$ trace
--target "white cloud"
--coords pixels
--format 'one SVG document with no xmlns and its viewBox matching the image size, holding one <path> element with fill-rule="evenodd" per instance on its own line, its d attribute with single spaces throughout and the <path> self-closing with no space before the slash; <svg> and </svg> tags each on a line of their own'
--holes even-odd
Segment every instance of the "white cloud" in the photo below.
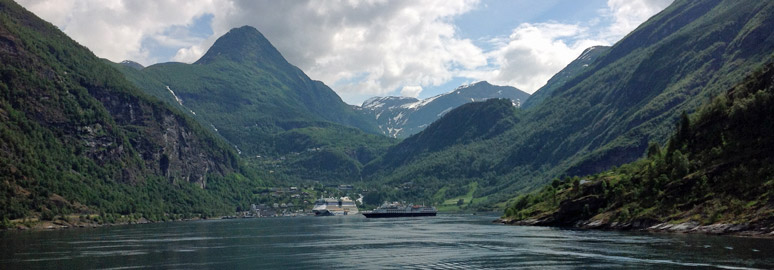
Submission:
<svg viewBox="0 0 774 270">
<path fill-rule="evenodd" d="M 604 17 L 610 20 L 609 26 L 591 28 L 600 24 L 600 18 L 593 18 L 584 24 L 565 24 L 553 22 L 543 23 L 523 23 L 514 29 L 510 36 L 492 40 L 496 48 L 486 53 L 492 65 L 482 69 L 474 69 L 461 72 L 460 76 L 481 80 L 487 80 L 494 84 L 511 85 L 527 92 L 532 93 L 542 86 L 555 74 L 580 55 L 584 49 L 597 45 L 611 45 L 633 30 L 643 22 L 670 4 L 674 0 L 608 0 L 607 9 L 602 11 Z"/>
<path fill-rule="evenodd" d="M 401 96 L 417 98 L 421 92 L 423 90 L 421 86 L 404 86 L 401 90 L 400 92 Z"/>
<path fill-rule="evenodd" d="M 535 90 L 589 46 L 614 43 L 646 19 L 668 5 L 673 0 L 609 0 L 598 18 L 590 18 L 588 22 L 572 24 L 553 22 L 536 22 L 520 24 L 508 35 L 492 40 L 494 47 L 485 51 L 471 40 L 459 37 L 453 19 L 477 7 L 479 0 L 362 0 L 309 0 L 287 1 L 261 0 L 166 0 L 144 1 L 106 0 L 19 0 L 23 6 L 56 25 L 78 42 L 92 49 L 96 55 L 115 61 L 130 59 L 146 65 L 170 60 L 192 62 L 204 54 L 217 38 L 232 28 L 247 25 L 255 26 L 277 47 L 290 62 L 298 66 L 314 79 L 321 80 L 338 92 L 346 102 L 355 103 L 374 95 L 384 95 L 399 90 L 402 95 L 412 96 L 431 86 L 437 86 L 459 77 L 475 80 L 488 80 L 493 83 L 512 85 L 529 92 Z M 204 14 L 212 14 L 211 26 L 213 34 L 208 37 L 193 35 L 187 28 Z M 159 56 L 154 46 L 178 52 L 172 58 Z"/>
<path fill-rule="evenodd" d="M 563 68 L 587 47 L 608 43 L 602 40 L 584 39 L 568 40 L 582 35 L 589 30 L 580 26 L 555 23 L 543 23 L 533 24 L 525 23 L 517 27 L 508 38 L 495 40 L 492 42 L 499 43 L 498 49 L 487 53 L 496 68 L 488 70 L 464 72 L 463 76 L 489 81 L 495 84 L 514 86 L 528 92 L 533 92 L 543 85 L 554 74 Z"/>
<path fill-rule="evenodd" d="M 159 61 L 169 60 L 153 58 L 147 48 L 143 47 L 143 42 L 150 39 L 163 45 L 182 46 L 190 46 L 200 41 L 177 36 L 172 33 L 166 33 L 167 30 L 176 26 L 184 26 L 192 23 L 194 19 L 213 9 L 215 0 L 202 0 L 132 1 L 110 0 L 19 0 L 20 4 L 44 19 L 56 25 L 75 40 L 91 49 L 97 56 L 107 58 L 113 61 L 132 60 L 148 65 Z"/>
<path fill-rule="evenodd" d="M 613 17 L 613 22 L 608 29 L 607 38 L 611 39 L 615 42 L 633 30 L 643 22 L 665 8 L 675 0 L 608 0 L 608 15 Z"/>
<path fill-rule="evenodd" d="M 439 85 L 451 79 L 456 68 L 473 68 L 486 65 L 486 58 L 482 51 L 469 40 L 457 37 L 451 18 L 474 8 L 477 3 L 469 0 L 451 1 L 446 0 L 426 1 L 404 0 L 400 1 L 269 1 L 233 0 L 231 8 L 220 14 L 216 12 L 213 24 L 215 33 L 224 33 L 231 27 L 242 25 L 256 26 L 283 54 L 290 62 L 302 68 L 310 77 L 324 81 L 334 89 L 346 100 L 351 102 L 361 96 L 384 95 L 404 86 L 425 85 Z"/>
</svg>

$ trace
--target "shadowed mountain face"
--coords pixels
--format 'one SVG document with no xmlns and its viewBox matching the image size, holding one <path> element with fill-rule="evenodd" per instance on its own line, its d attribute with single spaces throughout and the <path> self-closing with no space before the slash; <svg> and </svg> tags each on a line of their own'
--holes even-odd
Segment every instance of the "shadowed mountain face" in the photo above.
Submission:
<svg viewBox="0 0 774 270">
<path fill-rule="evenodd" d="M 474 194 L 484 206 L 508 199 L 510 194 L 529 190 L 561 175 L 584 175 L 599 172 L 614 166 L 633 161 L 642 156 L 650 140 L 665 143 L 682 111 L 692 112 L 702 104 L 739 82 L 768 59 L 774 49 L 774 3 L 767 1 L 708 1 L 675 1 L 672 5 L 643 24 L 618 43 L 600 54 L 580 72 L 551 88 L 548 96 L 537 92 L 534 96 L 545 96 L 542 101 L 521 112 L 519 124 L 495 137 L 465 142 L 433 151 L 392 158 L 387 156 L 366 168 L 372 178 L 386 183 L 401 183 L 411 178 L 415 185 L 428 187 L 423 196 L 432 197 L 445 187 L 466 186 L 476 181 L 478 188 Z"/>
<path fill-rule="evenodd" d="M 527 93 L 513 87 L 492 85 L 485 81 L 459 87 L 451 92 L 422 100 L 404 97 L 375 97 L 364 102 L 360 109 L 363 113 L 376 120 L 380 131 L 391 137 L 404 138 L 421 131 L 453 109 L 467 103 L 495 98 L 504 98 L 512 100 L 514 105 L 518 106 L 530 97 Z"/>
</svg>

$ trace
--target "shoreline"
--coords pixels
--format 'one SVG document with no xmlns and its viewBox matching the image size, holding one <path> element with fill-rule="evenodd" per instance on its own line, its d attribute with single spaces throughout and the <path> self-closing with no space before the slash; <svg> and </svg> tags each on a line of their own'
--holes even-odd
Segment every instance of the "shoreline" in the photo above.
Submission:
<svg viewBox="0 0 774 270">
<path fill-rule="evenodd" d="M 0 229 L 0 232 L 9 232 L 14 231 L 18 232 L 31 231 L 35 232 L 40 231 L 53 231 L 60 230 L 83 229 L 88 229 L 113 226 L 135 225 L 174 222 L 180 222 L 204 220 L 211 220 L 220 219 L 223 217 L 205 218 L 200 218 L 196 218 L 161 221 L 150 221 L 144 218 L 132 221 L 128 221 L 109 223 L 99 223 L 94 221 L 72 220 L 61 219 L 40 221 L 42 220 L 33 220 L 17 222 L 10 227 L 2 229 Z"/>
<path fill-rule="evenodd" d="M 701 225 L 696 222 L 671 223 L 640 221 L 636 221 L 624 223 L 614 222 L 590 221 L 592 220 L 579 221 L 568 226 L 559 226 L 555 224 L 548 224 L 536 219 L 518 220 L 503 218 L 499 218 L 491 222 L 505 225 L 518 226 L 532 226 L 579 229 L 586 230 L 615 231 L 630 231 L 675 234 L 695 234 L 742 237 L 757 238 L 774 239 L 774 226 L 763 226 L 747 224 L 730 224 L 720 223 L 708 225 Z"/>
<path fill-rule="evenodd" d="M 297 216 L 282 216 L 260 217 L 248 217 L 228 215 L 223 216 L 209 217 L 207 218 L 195 217 L 187 219 L 171 219 L 167 220 L 153 221 L 142 218 L 136 220 L 107 223 L 99 223 L 90 219 L 84 220 L 73 217 L 67 218 L 58 218 L 55 220 L 46 220 L 42 221 L 35 218 L 30 219 L 26 221 L 18 220 L 14 220 L 12 226 L 5 228 L 0 228 L 0 232 L 7 232 L 14 231 L 18 232 L 31 231 L 51 231 L 77 229 L 87 229 L 113 226 L 136 225 L 175 222 L 188 222 L 193 221 L 216 220 L 243 219 L 265 218 L 288 217 L 299 217 Z"/>
</svg>

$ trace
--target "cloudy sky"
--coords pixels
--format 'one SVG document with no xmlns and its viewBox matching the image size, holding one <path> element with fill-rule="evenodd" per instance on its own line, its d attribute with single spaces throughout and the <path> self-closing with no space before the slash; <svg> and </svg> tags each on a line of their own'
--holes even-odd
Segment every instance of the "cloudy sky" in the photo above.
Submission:
<svg viewBox="0 0 774 270">
<path fill-rule="evenodd" d="M 450 91 L 460 85 L 483 80 L 500 85 L 510 85 L 531 93 L 538 89 L 554 74 L 578 56 L 585 48 L 595 45 L 612 45 L 651 16 L 664 9 L 673 0 L 420 0 L 296 0 L 290 1 L 256 0 L 17 0 L 26 8 L 57 26 L 78 42 L 90 48 L 97 55 L 117 62 L 129 59 L 145 65 L 170 61 L 193 62 L 203 55 L 218 37 L 235 27 L 250 25 L 262 32 L 291 63 L 298 66 L 314 79 L 323 81 L 337 92 L 349 104 L 358 104 L 371 96 L 398 95 L 424 98 Z"/>
</svg>

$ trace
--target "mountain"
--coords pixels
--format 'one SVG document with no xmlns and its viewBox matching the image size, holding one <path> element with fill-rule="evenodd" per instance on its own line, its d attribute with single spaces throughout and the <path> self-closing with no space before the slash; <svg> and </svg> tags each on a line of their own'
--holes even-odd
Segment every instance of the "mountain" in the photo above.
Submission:
<svg viewBox="0 0 774 270">
<path fill-rule="evenodd" d="M 239 160 L 229 145 L 207 131 L 186 115 L 137 89 L 119 72 L 68 37 L 54 26 L 40 19 L 12 1 L 2 0 L 0 6 L 0 120 L 0 214 L 5 226 L 8 220 L 23 218 L 51 219 L 56 217 L 79 220 L 78 215 L 101 222 L 130 221 L 142 218 L 154 220 L 233 213 L 235 207 L 248 205 L 249 190 L 262 183 L 257 179 L 245 179 Z"/>
<path fill-rule="evenodd" d="M 708 100 L 741 81 L 764 63 L 774 49 L 774 3 L 766 1 L 678 1 L 650 19 L 598 57 L 585 70 L 554 89 L 543 101 L 530 108 L 521 110 L 519 124 L 495 137 L 462 143 L 435 151 L 391 160 L 386 157 L 366 167 L 367 179 L 374 179 L 395 187 L 408 180 L 432 193 L 469 186 L 474 206 L 488 207 L 545 184 L 555 177 L 593 174 L 641 158 L 650 141 L 665 144 L 682 112 L 693 112 Z M 437 157 L 455 157 L 439 162 Z M 437 196 L 439 201 L 450 197 Z"/>
<path fill-rule="evenodd" d="M 489 186 L 494 178 L 490 160 L 498 158 L 502 153 L 489 151 L 488 147 L 492 141 L 507 139 L 503 134 L 522 122 L 520 112 L 510 99 L 490 99 L 485 101 L 467 103 L 449 112 L 422 131 L 405 139 L 398 144 L 389 148 L 386 153 L 367 165 L 362 171 L 366 178 L 376 190 L 365 195 L 366 201 L 373 201 L 372 197 L 382 198 L 376 202 L 386 200 L 430 200 L 442 210 L 452 210 L 447 205 L 456 206 L 460 198 L 469 203 L 472 195 L 478 191 L 477 186 Z M 479 180 L 479 174 L 486 180 Z"/>
<path fill-rule="evenodd" d="M 774 177 L 774 139 L 771 135 L 774 127 L 774 61 L 739 84 L 702 107 L 690 117 L 684 115 L 665 148 L 654 144 L 650 146 L 646 157 L 612 170 L 581 179 L 576 177 L 558 180 L 538 191 L 519 197 L 506 211 L 506 223 L 597 228 L 636 229 L 713 233 L 739 233 L 763 234 L 770 233 L 774 220 Z"/>
<path fill-rule="evenodd" d="M 299 69 L 286 61 L 264 36 L 253 27 L 245 26 L 233 29 L 218 39 L 203 57 L 193 64 L 175 63 L 156 64 L 141 70 L 122 68 L 128 78 L 147 92 L 164 100 L 180 103 L 199 118 L 212 125 L 213 129 L 247 153 L 252 154 L 281 153 L 287 151 L 274 147 L 275 135 L 296 128 L 328 125 L 333 123 L 377 133 L 373 122 L 357 114 L 353 108 L 342 101 L 339 96 L 321 82 L 312 80 Z"/>
<path fill-rule="evenodd" d="M 123 64 L 113 64 L 131 81 L 146 92 L 187 113 L 234 145 L 246 157 L 262 157 L 251 164 L 257 164 L 263 170 L 277 171 L 277 164 L 266 159 L 283 159 L 282 171 L 307 180 L 334 180 L 347 181 L 359 179 L 359 169 L 379 152 L 393 143 L 390 139 L 379 135 L 374 121 L 357 112 L 354 107 L 343 102 L 337 94 L 321 82 L 312 80 L 298 68 L 287 62 L 278 50 L 255 28 L 248 26 L 233 29 L 218 39 L 204 55 L 193 64 L 175 63 L 155 64 L 140 70 Z M 309 150 L 318 148 L 333 154 L 324 156 Z M 334 167 L 320 166 L 314 164 L 340 164 Z M 337 160 L 314 160 L 333 158 Z"/>
<path fill-rule="evenodd" d="M 541 102 L 553 93 L 559 87 L 584 71 L 600 56 L 607 52 L 611 48 L 607 46 L 594 46 L 589 48 L 588 48 L 577 58 L 556 74 L 549 79 L 546 84 L 539 89 L 523 103 L 522 108 L 530 108 Z"/>
<path fill-rule="evenodd" d="M 375 163 L 369 165 L 367 173 L 373 174 L 377 171 L 388 171 L 392 168 L 410 164 L 410 162 L 420 157 L 430 154 L 433 162 L 442 164 L 448 161 L 460 158 L 458 154 L 449 157 L 450 160 L 434 154 L 447 149 L 491 139 L 514 127 L 520 120 L 518 116 L 516 107 L 511 99 L 489 99 L 485 101 L 467 103 L 455 109 L 444 115 L 421 132 L 409 137 L 392 147 Z M 462 171 L 471 169 L 469 164 L 465 164 L 469 166 L 457 166 L 453 172 L 444 173 L 448 175 L 466 175 Z M 399 179 L 409 179 L 408 175 L 402 177 L 404 172 L 390 172 L 390 175 L 400 175 Z M 473 160 L 474 156 L 470 156 L 469 160 Z"/>
<path fill-rule="evenodd" d="M 485 81 L 481 81 L 470 85 L 461 86 L 451 92 L 425 99 L 420 101 L 414 98 L 400 97 L 376 97 L 365 101 L 361 106 L 361 111 L 376 120 L 379 128 L 383 133 L 391 137 L 404 138 L 419 132 L 448 112 L 457 107 L 470 102 L 479 101 L 495 98 L 505 98 L 510 99 L 518 106 L 530 97 L 529 94 L 511 86 L 498 86 L 492 85 Z"/>
</svg>

